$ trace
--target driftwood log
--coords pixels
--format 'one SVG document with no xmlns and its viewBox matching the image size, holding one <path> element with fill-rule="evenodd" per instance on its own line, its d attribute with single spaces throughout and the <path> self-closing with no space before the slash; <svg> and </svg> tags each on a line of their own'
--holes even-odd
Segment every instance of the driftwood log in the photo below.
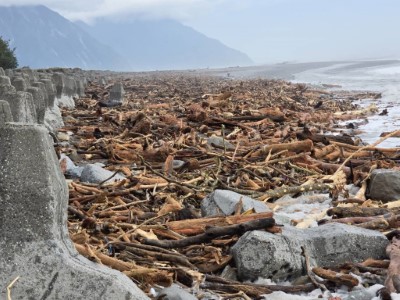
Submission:
<svg viewBox="0 0 400 300">
<path fill-rule="evenodd" d="M 275 226 L 275 220 L 272 218 L 265 218 L 263 219 L 255 220 L 239 224 L 232 225 L 223 227 L 215 227 L 207 228 L 205 233 L 186 238 L 179 240 L 163 240 L 145 239 L 144 242 L 146 244 L 155 246 L 163 248 L 180 248 L 188 246 L 194 244 L 199 244 L 203 243 L 208 242 L 218 237 L 225 236 L 237 235 L 241 235 L 248 231 L 255 230 L 259 230 L 269 228 Z"/>
</svg>

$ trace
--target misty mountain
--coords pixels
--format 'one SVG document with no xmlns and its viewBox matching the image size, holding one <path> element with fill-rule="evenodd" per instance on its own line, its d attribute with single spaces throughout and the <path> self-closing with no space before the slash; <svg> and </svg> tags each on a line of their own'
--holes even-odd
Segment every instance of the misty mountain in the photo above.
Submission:
<svg viewBox="0 0 400 300">
<path fill-rule="evenodd" d="M 29 66 L 33 68 L 58 67 L 78 67 L 86 69 L 104 69 L 130 71 L 136 70 L 197 68 L 248 65 L 252 63 L 246 55 L 200 33 L 178 22 L 170 20 L 140 20 L 115 23 L 105 19 L 101 19 L 91 26 L 81 23 L 74 23 L 42 5 L 38 6 L 22 6 L 0 7 L 0 36 L 10 41 L 10 45 L 16 48 L 16 54 L 20 66 Z"/>
<path fill-rule="evenodd" d="M 79 67 L 87 69 L 116 69 L 120 68 L 124 65 L 122 57 L 115 52 L 112 48 L 102 44 L 81 28 L 60 15 L 44 6 L 25 6 L 17 7 L 13 6 L 11 7 L 0 7 L 0 35 L 4 38 L 10 40 L 11 47 L 16 47 L 16 53 L 18 60 L 20 66 L 29 66 L 33 68 L 40 68 L 57 66 L 62 67 Z"/>
<path fill-rule="evenodd" d="M 135 69 L 145 70 L 154 69 L 177 69 L 192 68 L 221 67 L 242 65 L 248 65 L 252 64 L 251 59 L 245 54 L 234 49 L 228 47 L 217 40 L 208 37 L 197 31 L 174 20 L 127 20 L 118 22 L 114 22 L 107 19 L 98 19 L 95 24 L 90 25 L 80 22 L 78 24 L 96 38 L 106 44 L 111 45 L 120 54 L 125 57 L 131 66 Z"/>
</svg>

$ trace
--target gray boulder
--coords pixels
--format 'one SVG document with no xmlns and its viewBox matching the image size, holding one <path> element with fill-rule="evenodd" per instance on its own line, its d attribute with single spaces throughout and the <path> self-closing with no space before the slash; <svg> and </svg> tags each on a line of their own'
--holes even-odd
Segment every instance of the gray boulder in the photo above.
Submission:
<svg viewBox="0 0 400 300">
<path fill-rule="evenodd" d="M 188 292 L 184 290 L 174 283 L 171 287 L 165 288 L 160 291 L 157 296 L 157 299 L 168 300 L 195 300 L 199 299 Z"/>
<path fill-rule="evenodd" d="M 111 177 L 111 176 L 115 173 L 108 170 L 104 169 L 100 166 L 93 164 L 89 164 L 84 167 L 84 168 L 81 174 L 81 182 L 94 183 L 100 183 Z M 105 182 L 108 183 L 112 183 L 112 182 L 125 179 L 125 177 L 119 174 L 116 174 L 115 176 Z"/>
<path fill-rule="evenodd" d="M 7 299 L 7 287 L 15 278 L 20 277 L 12 289 L 12 300 L 33 299 L 96 299 L 139 300 L 149 299 L 130 279 L 121 273 L 90 261 L 77 253 L 68 235 L 67 222 L 68 189 L 59 167 L 52 140 L 44 126 L 8 123 L 0 128 L 0 228 L 2 235 L 0 242 L 0 299 Z"/>
<path fill-rule="evenodd" d="M 5 76 L 5 72 L 3 68 L 1 66 L 0 68 L 0 76 Z"/>
<path fill-rule="evenodd" d="M 375 169 L 371 174 L 370 180 L 369 182 L 367 196 L 372 199 L 381 201 L 386 202 L 398 200 L 400 199 L 400 171 L 387 169 Z"/>
<path fill-rule="evenodd" d="M 236 207 L 241 199 L 243 204 L 242 212 L 253 209 L 257 212 L 266 212 L 270 210 L 266 204 L 246 196 L 237 193 L 229 190 L 223 190 L 217 189 L 202 200 L 201 205 L 201 210 L 202 216 L 232 215 L 235 211 Z"/>
<path fill-rule="evenodd" d="M 386 237 L 379 232 L 339 223 L 332 223 L 303 230 L 288 226 L 284 226 L 282 234 L 274 234 L 263 231 L 254 231 L 245 233 L 231 249 L 237 266 L 239 279 L 255 280 L 259 277 L 270 278 L 276 280 L 290 280 L 306 273 L 304 258 L 301 247 L 305 247 L 310 258 L 312 266 L 331 267 L 349 261 L 360 262 L 368 258 L 382 259 L 386 257 L 386 247 L 389 243 Z"/>
<path fill-rule="evenodd" d="M 235 146 L 231 143 L 225 139 L 225 140 L 221 137 L 216 136 L 212 136 L 207 139 L 207 144 L 211 146 L 214 146 L 218 148 L 224 148 L 224 146 L 226 150 L 234 150 L 235 148 Z"/>
</svg>

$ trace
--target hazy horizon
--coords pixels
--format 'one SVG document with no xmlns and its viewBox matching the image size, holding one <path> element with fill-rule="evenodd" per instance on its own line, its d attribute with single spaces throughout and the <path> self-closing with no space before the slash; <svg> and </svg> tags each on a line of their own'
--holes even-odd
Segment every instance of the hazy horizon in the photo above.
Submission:
<svg viewBox="0 0 400 300">
<path fill-rule="evenodd" d="M 56 0 L 0 0 L 0 5 L 44 5 L 56 11 L 68 19 L 75 21 L 93 22 L 101 16 L 115 20 L 123 18 L 164 18 L 177 20 L 212 38 L 216 39 L 228 46 L 245 53 L 257 64 L 284 62 L 327 61 L 373 59 L 394 59 L 400 57 L 400 42 L 395 39 L 400 23 L 397 13 L 400 7 L 400 2 L 393 0 L 337 0 L 333 1 L 323 0 L 130 0 L 90 0 L 82 2 L 77 0 L 66 1 Z"/>
</svg>

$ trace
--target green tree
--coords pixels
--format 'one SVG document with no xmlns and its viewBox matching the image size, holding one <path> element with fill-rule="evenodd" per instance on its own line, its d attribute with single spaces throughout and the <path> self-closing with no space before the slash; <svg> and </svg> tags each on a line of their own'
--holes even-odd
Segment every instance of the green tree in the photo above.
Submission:
<svg viewBox="0 0 400 300">
<path fill-rule="evenodd" d="M 10 69 L 17 68 L 18 64 L 17 59 L 14 52 L 15 52 L 15 48 L 11 49 L 9 46 L 9 41 L 5 40 L 1 37 L 0 38 L 0 66 L 4 69 Z"/>
</svg>

